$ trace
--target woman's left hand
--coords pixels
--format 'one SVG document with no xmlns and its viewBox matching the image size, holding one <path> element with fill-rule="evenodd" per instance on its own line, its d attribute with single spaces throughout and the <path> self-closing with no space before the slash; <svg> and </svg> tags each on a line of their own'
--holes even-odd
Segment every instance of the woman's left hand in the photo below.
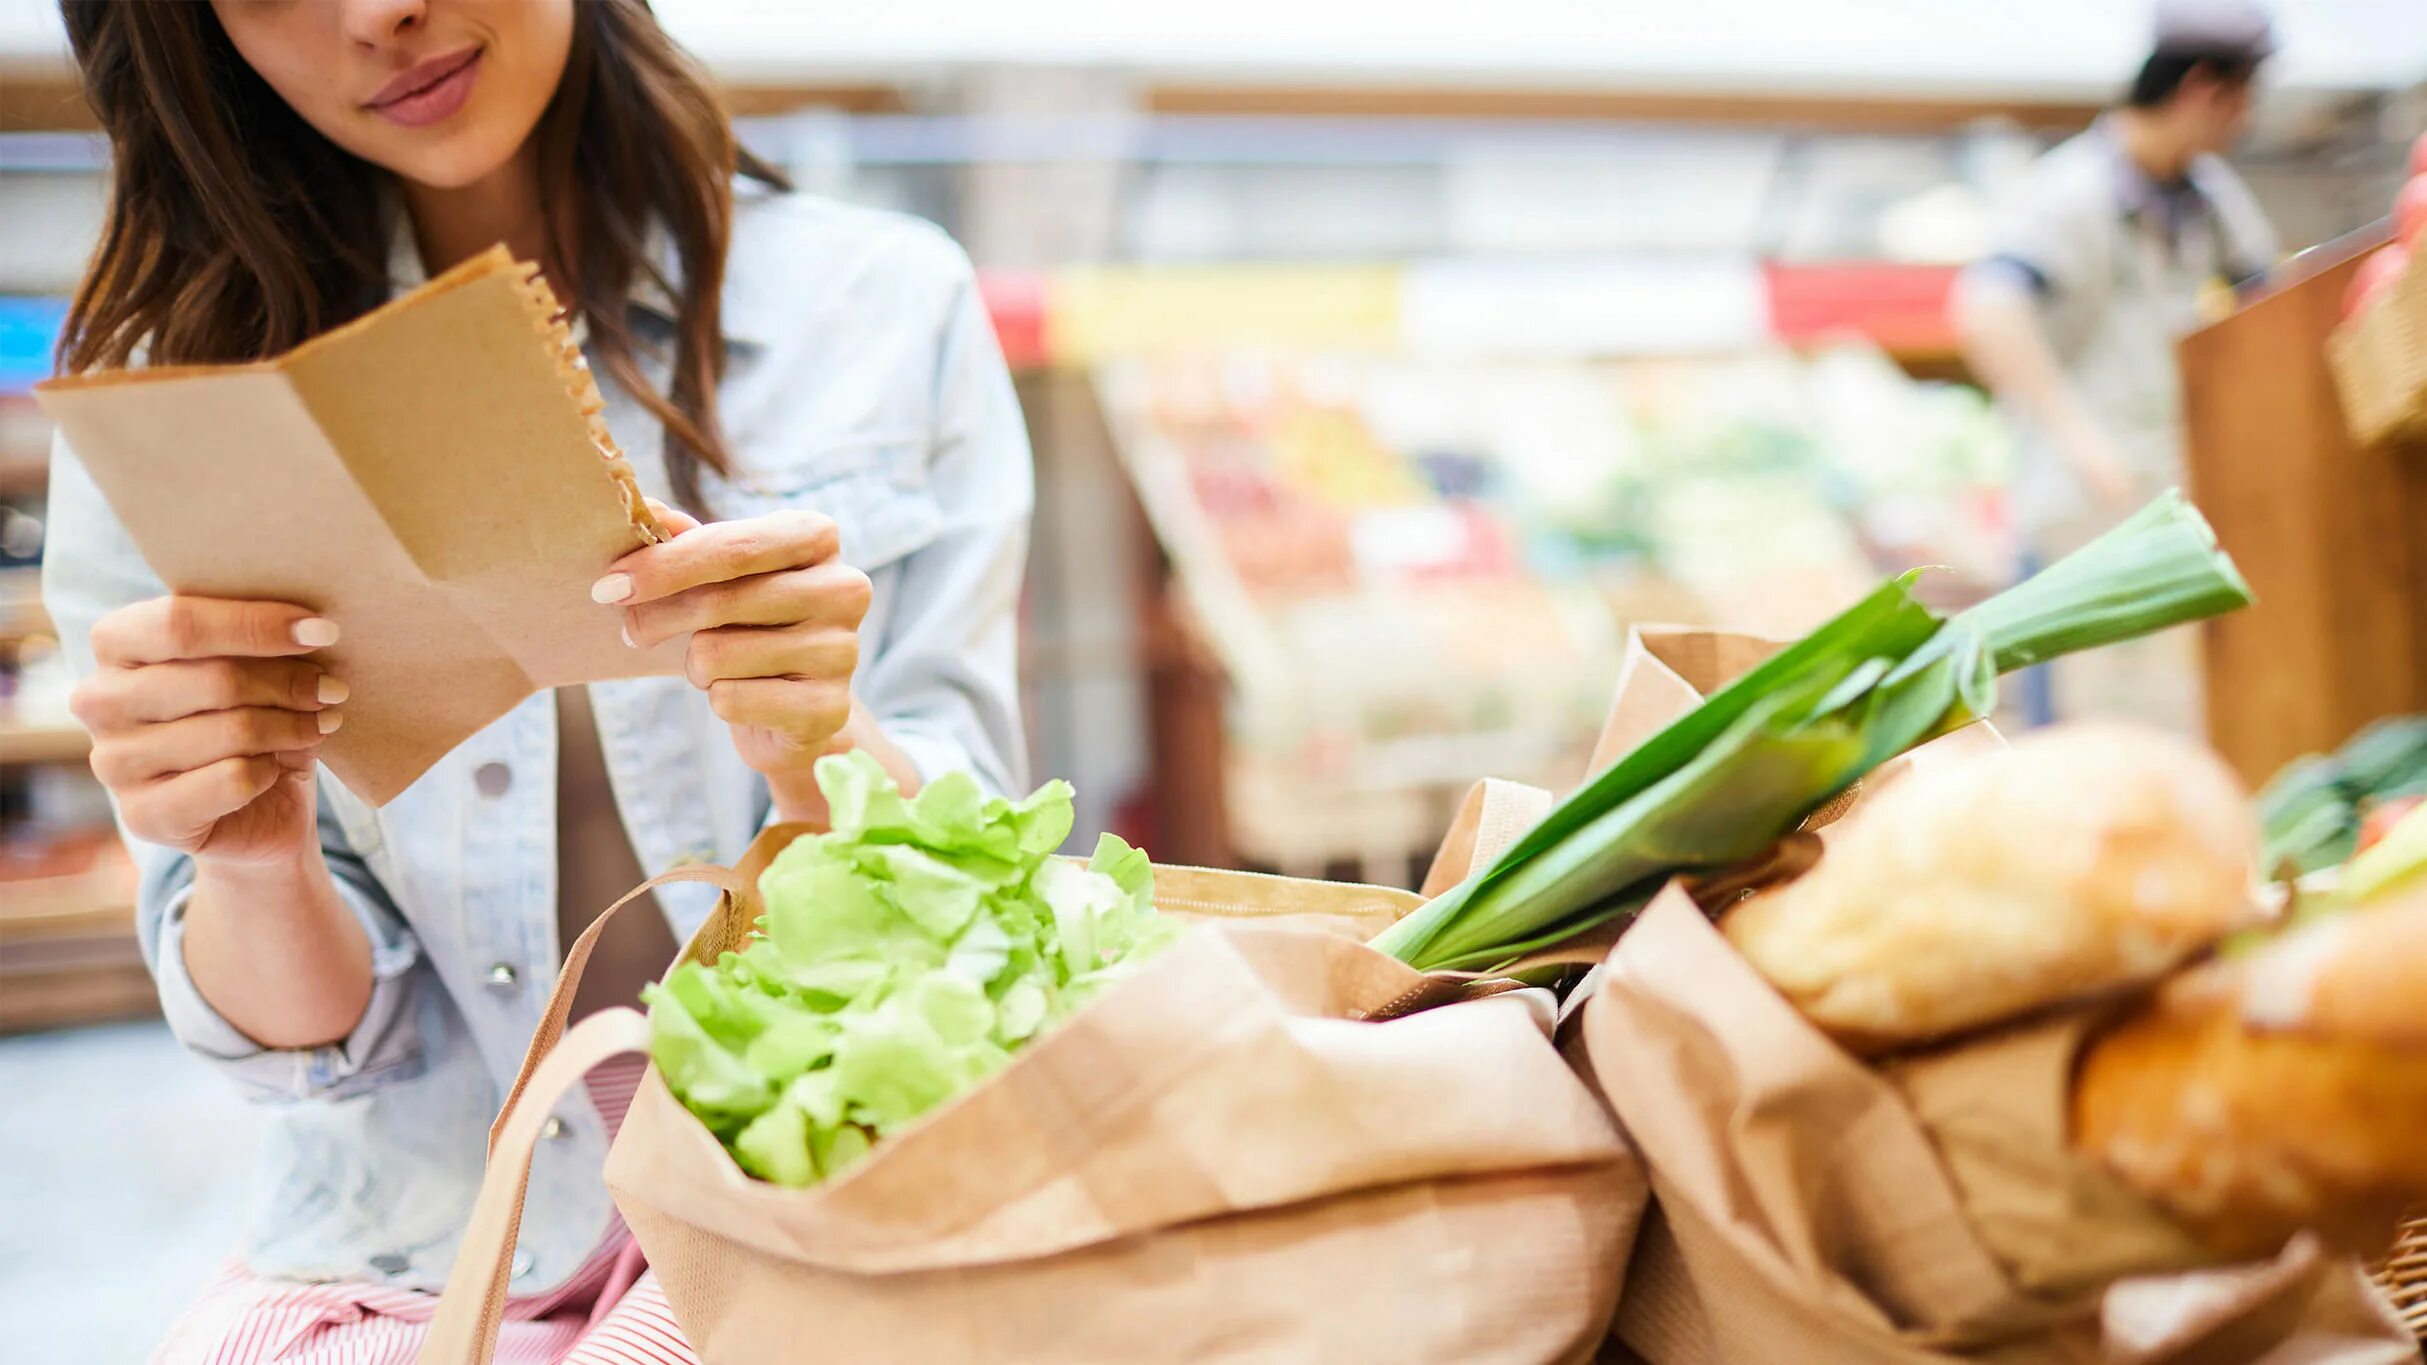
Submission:
<svg viewBox="0 0 2427 1365">
<path fill-rule="evenodd" d="M 838 533 L 831 519 L 799 509 L 707 525 L 653 500 L 651 505 L 671 538 L 622 556 L 592 588 L 593 600 L 622 608 L 626 641 L 645 648 L 690 632 L 685 669 L 688 682 L 706 692 L 714 712 L 729 724 L 744 762 L 768 777 L 780 804 L 790 808 L 815 793 L 809 772 L 818 757 L 853 744 L 844 731 L 856 723 L 851 683 L 858 660 L 858 629 L 871 603 L 869 577 L 837 559 Z"/>
</svg>

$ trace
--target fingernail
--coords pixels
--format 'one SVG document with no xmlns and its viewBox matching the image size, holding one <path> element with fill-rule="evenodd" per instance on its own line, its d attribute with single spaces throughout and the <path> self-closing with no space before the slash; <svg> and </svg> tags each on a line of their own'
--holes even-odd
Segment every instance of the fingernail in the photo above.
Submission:
<svg viewBox="0 0 2427 1365">
<path fill-rule="evenodd" d="M 350 687 L 341 679 L 328 675 L 323 675 L 316 681 L 316 698 L 322 705 L 333 705 L 344 702 L 350 696 Z"/>
<path fill-rule="evenodd" d="M 316 717 L 319 733 L 324 736 L 332 734 L 338 730 L 343 723 L 342 713 L 332 710 L 317 712 Z"/>
<path fill-rule="evenodd" d="M 297 622 L 292 628 L 292 637 L 298 645 L 308 648 L 322 648 L 335 644 L 339 637 L 339 629 L 335 622 L 325 618 L 311 617 Z"/>
<path fill-rule="evenodd" d="M 625 621 L 619 625 L 619 630 L 623 643 L 632 648 L 639 648 L 631 632 L 629 622 Z"/>
<path fill-rule="evenodd" d="M 623 602 L 631 596 L 633 589 L 633 582 L 630 575 L 622 573 L 612 573 L 601 578 L 594 583 L 590 593 L 595 603 L 612 604 Z"/>
</svg>

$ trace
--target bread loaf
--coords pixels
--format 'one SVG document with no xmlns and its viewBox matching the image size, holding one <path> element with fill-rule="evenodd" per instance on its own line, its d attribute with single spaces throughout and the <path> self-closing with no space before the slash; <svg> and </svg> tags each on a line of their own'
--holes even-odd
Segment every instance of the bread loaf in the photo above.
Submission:
<svg viewBox="0 0 2427 1365">
<path fill-rule="evenodd" d="M 2427 885 L 2378 904 L 2291 929 L 2257 950 L 2186 973 L 2084 1050 L 2072 1102 L 2074 1144 L 2177 1217 L 2224 1255 L 2271 1253 L 2295 1230 L 2314 1228 L 2339 1248 L 2365 1254 L 2384 1250 L 2403 1205 L 2427 1197 Z"/>
<path fill-rule="evenodd" d="M 1893 783 L 1830 829 L 1819 865 L 1792 882 L 1753 895 L 1725 912 L 1719 927 L 1745 958 L 1819 1027 L 1856 1051 L 1875 1054 L 2121 985 L 2154 980 L 2252 916 L 2249 887 L 2259 840 L 2241 788 L 2219 761 L 2187 740 L 2127 726 L 2083 725 L 2029 735 L 2008 750 L 1915 772 Z"/>
</svg>

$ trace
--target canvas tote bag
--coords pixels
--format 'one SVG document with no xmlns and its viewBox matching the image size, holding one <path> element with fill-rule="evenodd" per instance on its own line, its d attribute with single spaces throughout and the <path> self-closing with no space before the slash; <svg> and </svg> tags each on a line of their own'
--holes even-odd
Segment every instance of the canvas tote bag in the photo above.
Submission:
<svg viewBox="0 0 2427 1365">
<path fill-rule="evenodd" d="M 2074 1055 L 2101 1016 L 2086 1010 L 1876 1066 L 1857 1060 L 1815 1029 L 1732 949 L 1682 882 L 1666 889 L 1620 939 L 1562 1033 L 1571 1056 L 1612 1108 L 1649 1168 L 1654 1192 L 1614 1325 L 1615 1357 L 1671 1365 L 1788 1361 L 1818 1365 L 1941 1362 L 2132 1362 L 2136 1365 L 2391 1365 L 2418 1355 L 2356 1265 L 2297 1242 L 2271 1263 L 2214 1269 L 2168 1220 L 2069 1150 L 2065 1120 Z M 1632 644 L 1603 762 L 1641 740 L 1777 648 L 1776 642 L 1706 631 L 1642 632 Z M 1978 726 L 1912 752 L 1898 767 L 1925 765 L 1998 740 Z M 1866 787 L 1895 779 L 1885 768 Z"/>
<path fill-rule="evenodd" d="M 1540 1362 L 1590 1358 L 1604 1337 L 1646 1191 L 1640 1169 L 1604 1111 L 1551 1044 L 1548 994 L 1469 978 L 1428 978 L 1360 941 L 1420 901 L 1406 892 L 1205 870 L 1157 868 L 1157 900 L 1172 913 L 1209 921 L 1017 1057 L 1004 1071 L 887 1141 L 836 1181 L 796 1191 L 751 1180 L 649 1071 L 607 1159 L 606 1180 L 696 1350 L 713 1365 L 815 1361 L 1342 1361 Z M 551 1104 L 602 1058 L 647 1046 L 646 1020 L 635 1010 L 607 1010 L 564 1032 L 565 1013 L 598 925 L 576 942 L 493 1135 L 489 1172 L 421 1361 L 428 1365 L 486 1361 L 493 1346 L 529 1155 Z M 764 835 L 735 870 L 684 869 L 726 892 L 685 953 L 703 961 L 739 944 L 757 915 L 756 875 L 797 830 Z M 1542 811 L 1547 797 L 1490 783 L 1471 796 L 1437 881 L 1494 852 Z"/>
</svg>

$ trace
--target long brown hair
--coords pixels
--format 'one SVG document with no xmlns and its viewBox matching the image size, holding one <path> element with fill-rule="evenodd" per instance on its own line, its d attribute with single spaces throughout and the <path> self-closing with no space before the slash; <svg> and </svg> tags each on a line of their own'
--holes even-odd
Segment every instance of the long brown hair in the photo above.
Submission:
<svg viewBox="0 0 2427 1365">
<path fill-rule="evenodd" d="M 65 373 L 127 364 L 139 351 L 153 364 L 264 359 L 378 305 L 389 290 L 379 170 L 329 142 L 288 106 L 237 53 L 208 4 L 61 0 L 87 99 L 113 144 L 113 186 L 104 234 L 71 305 L 56 359 Z M 533 134 L 549 218 L 546 269 L 587 323 L 590 355 L 666 428 L 665 460 L 678 501 L 701 507 L 700 465 L 731 474 L 716 410 L 716 385 L 724 366 L 719 304 L 733 211 L 731 181 L 736 172 L 788 189 L 780 174 L 740 148 L 703 71 L 660 27 L 646 0 L 581 0 L 565 74 Z M 643 377 L 625 305 L 636 282 L 659 286 L 677 311 L 667 387 L 662 393 Z M 668 280 L 649 250 L 651 228 L 662 228 L 674 246 L 679 278 Z"/>
</svg>

